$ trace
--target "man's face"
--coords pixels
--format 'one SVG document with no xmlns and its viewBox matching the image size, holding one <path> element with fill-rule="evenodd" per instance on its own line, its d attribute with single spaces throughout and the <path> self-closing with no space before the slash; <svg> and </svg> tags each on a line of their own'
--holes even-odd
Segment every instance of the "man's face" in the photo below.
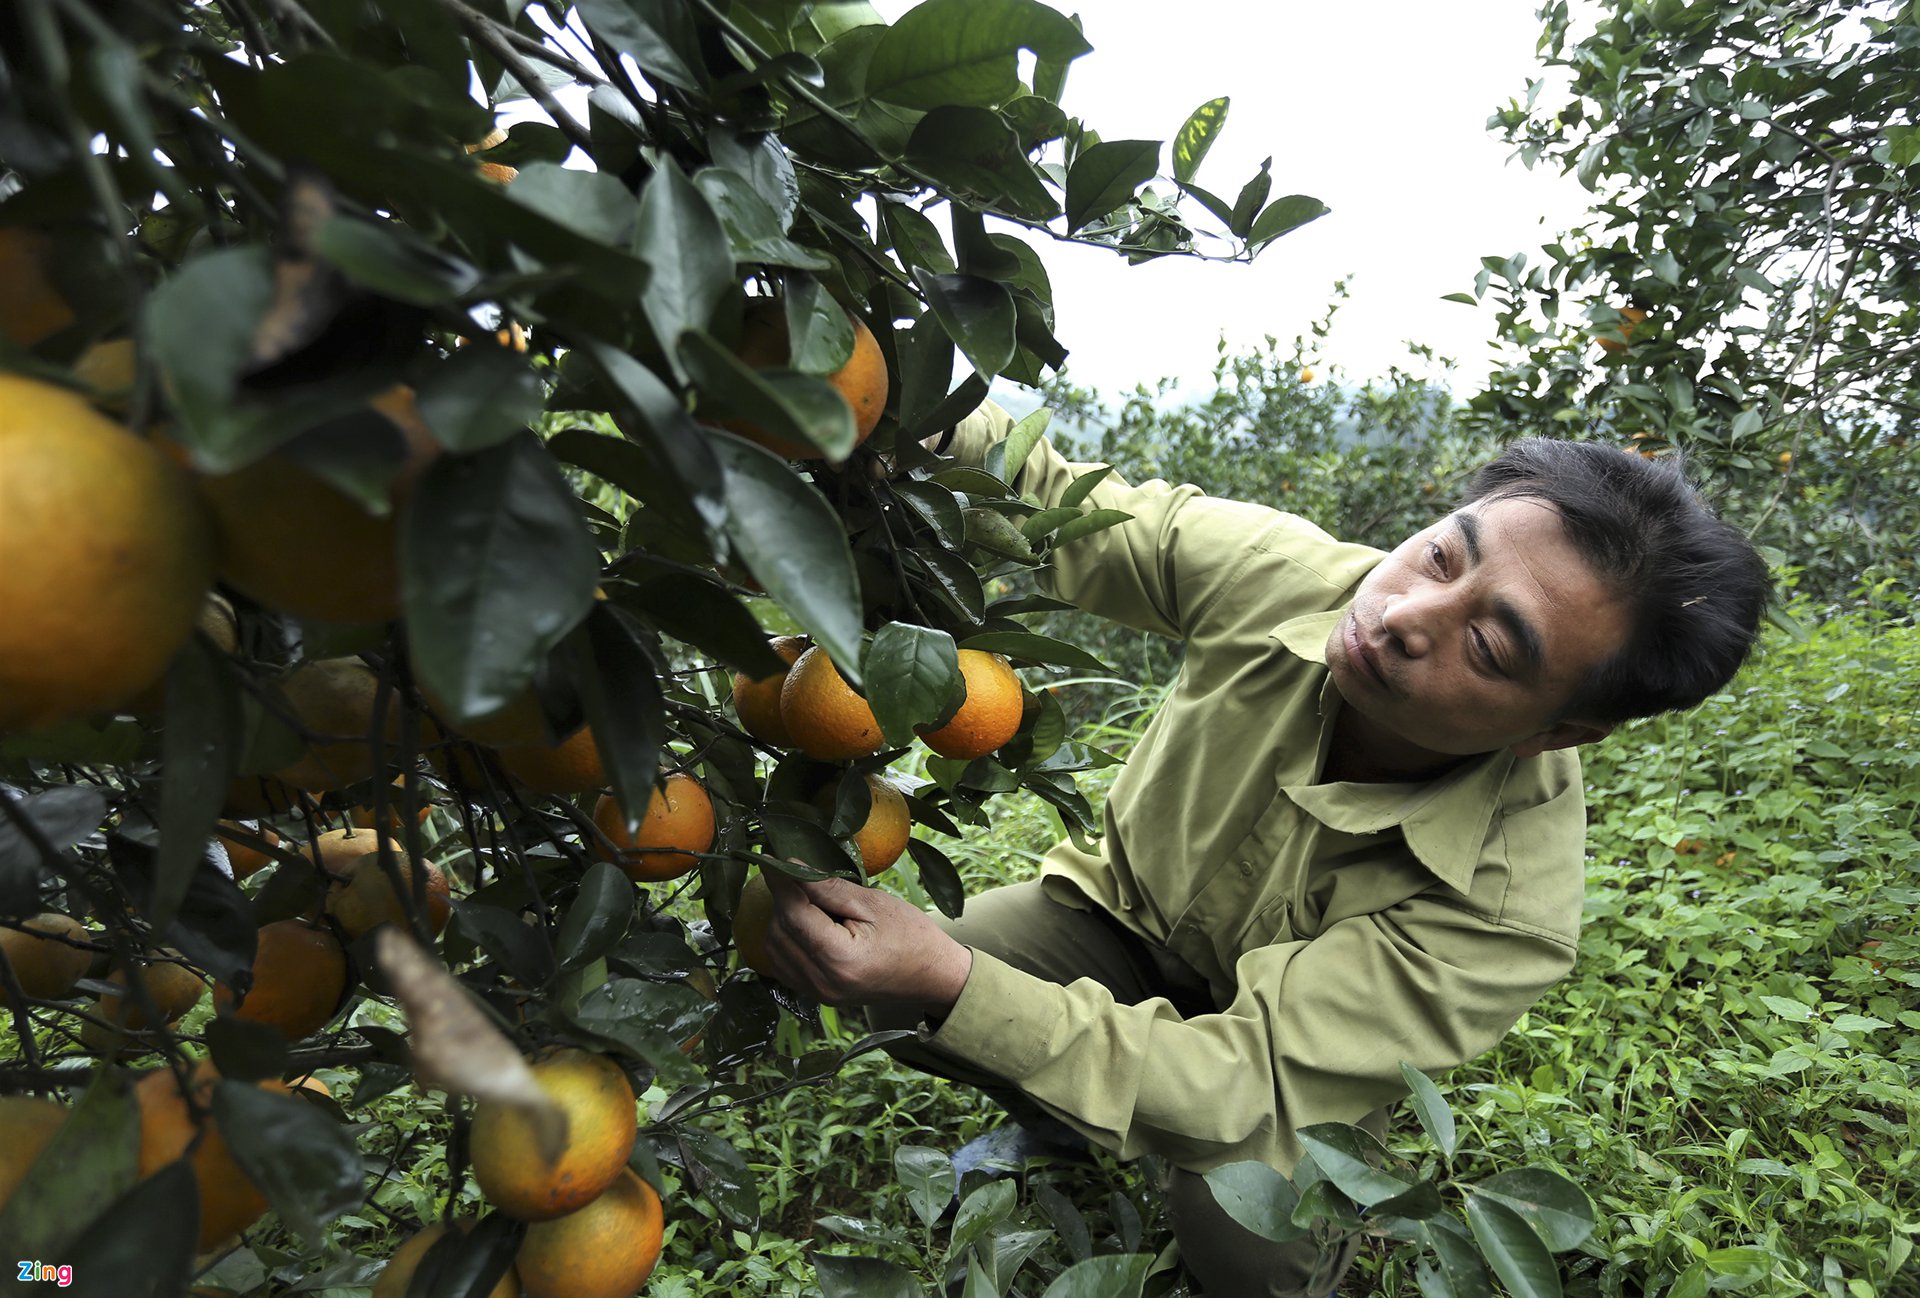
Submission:
<svg viewBox="0 0 1920 1298">
<path fill-rule="evenodd" d="M 1586 675 L 1626 644 L 1631 616 L 1565 536 L 1557 509 L 1542 501 L 1508 497 L 1469 505 L 1403 542 L 1363 580 L 1351 608 L 1328 639 L 1327 658 L 1334 681 L 1348 707 L 1404 744 L 1443 755 L 1471 755 L 1511 747 L 1524 756 L 1602 736 L 1606 728 L 1578 726 L 1579 717 L 1557 725 L 1554 720 Z"/>
</svg>

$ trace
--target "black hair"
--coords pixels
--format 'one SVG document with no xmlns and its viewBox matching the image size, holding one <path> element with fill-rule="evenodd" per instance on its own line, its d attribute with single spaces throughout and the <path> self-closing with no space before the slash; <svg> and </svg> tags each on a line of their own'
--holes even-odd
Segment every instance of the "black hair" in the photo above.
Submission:
<svg viewBox="0 0 1920 1298">
<path fill-rule="evenodd" d="M 1605 725 L 1693 707 L 1731 680 L 1756 642 L 1771 592 L 1767 564 L 1740 530 L 1716 517 L 1688 479 L 1676 454 L 1653 459 L 1598 443 L 1529 438 L 1514 442 L 1470 480 L 1462 504 L 1506 498 L 1538 499 L 1558 510 L 1567 538 L 1631 612 L 1629 641 L 1611 658 L 1593 669 L 1558 716 Z"/>
</svg>

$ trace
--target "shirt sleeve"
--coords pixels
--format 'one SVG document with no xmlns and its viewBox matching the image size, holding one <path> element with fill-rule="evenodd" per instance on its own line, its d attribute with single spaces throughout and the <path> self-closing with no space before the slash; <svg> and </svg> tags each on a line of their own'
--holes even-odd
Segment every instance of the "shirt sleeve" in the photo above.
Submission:
<svg viewBox="0 0 1920 1298">
<path fill-rule="evenodd" d="M 1085 611 L 1134 628 L 1184 640 L 1258 550 L 1269 532 L 1288 523 L 1305 528 L 1311 526 L 1270 507 L 1210 497 L 1193 485 L 1174 486 L 1157 479 L 1135 486 L 1109 472 L 1084 500 L 1088 507 L 1126 513 L 1128 521 L 1064 544 L 1055 551 L 1042 582 L 1051 593 Z M 1010 485 L 1043 508 L 1054 506 L 1075 481 L 1106 466 L 1070 463 L 1043 437 L 1017 471 Z M 1016 421 L 1000 407 L 988 402 L 958 425 L 947 451 L 963 463 L 980 467 L 990 446 L 1006 437 Z"/>
<path fill-rule="evenodd" d="M 1430 891 L 1385 910 L 1340 921 L 1314 938 L 1262 947 L 1243 956 L 1236 967 L 1239 994 L 1222 1012 L 1182 1019 L 1164 998 L 1124 1006 L 1093 979 L 1055 985 L 977 950 L 967 987 L 929 1043 L 1001 1075 L 1055 1115 L 1125 1158 L 1154 1152 L 1191 1171 L 1252 1158 L 1289 1170 L 1302 1154 L 1294 1130 L 1326 1120 L 1353 1123 L 1406 1095 L 1400 1062 L 1437 1074 L 1489 1049 L 1573 960 L 1570 945 L 1523 929 L 1510 928 Z"/>
</svg>

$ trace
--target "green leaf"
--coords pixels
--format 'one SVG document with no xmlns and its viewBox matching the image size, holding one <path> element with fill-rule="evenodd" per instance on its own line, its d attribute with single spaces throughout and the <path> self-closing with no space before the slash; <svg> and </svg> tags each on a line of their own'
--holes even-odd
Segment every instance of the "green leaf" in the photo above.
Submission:
<svg viewBox="0 0 1920 1298">
<path fill-rule="evenodd" d="M 137 1181 L 140 1116 L 131 1092 L 131 1078 L 123 1069 L 101 1069 L 13 1190 L 0 1213 L 0 1235 L 10 1251 L 29 1259 L 70 1259 L 75 1242 L 102 1207 L 123 1195 Z M 190 1246 L 198 1223 L 183 1236 Z"/>
<path fill-rule="evenodd" d="M 878 1258 L 819 1253 L 814 1255 L 815 1277 L 824 1298 L 924 1298 L 925 1291 L 912 1274 L 897 1264 Z"/>
<path fill-rule="evenodd" d="M 1409 1100 L 1422 1127 L 1439 1148 L 1444 1159 L 1451 1160 L 1456 1149 L 1457 1139 L 1455 1120 L 1450 1108 L 1436 1086 L 1426 1074 L 1403 1061 L 1399 1069 L 1410 1090 Z"/>
<path fill-rule="evenodd" d="M 956 919 L 964 912 L 965 888 L 954 862 L 934 845 L 919 838 L 909 838 L 908 851 L 918 869 L 921 886 L 943 914 Z"/>
<path fill-rule="evenodd" d="M 1273 158 L 1267 157 L 1261 164 L 1258 172 L 1244 184 L 1237 196 L 1233 207 L 1230 228 L 1235 235 L 1244 239 L 1248 237 L 1255 218 L 1265 203 L 1272 186 L 1270 170 Z"/>
<path fill-rule="evenodd" d="M 1250 246 L 1256 249 L 1290 232 L 1327 214 L 1330 209 L 1316 197 L 1295 194 L 1277 199 L 1263 209 L 1253 223 L 1246 237 Z"/>
<path fill-rule="evenodd" d="M 567 168 L 555 163 L 534 163 L 522 168 L 504 197 L 595 243 L 623 248 L 633 239 L 638 213 L 635 196 L 617 177 L 600 172 Z"/>
<path fill-rule="evenodd" d="M 727 1221 L 748 1231 L 757 1231 L 759 1227 L 760 1197 L 753 1173 L 737 1149 L 720 1137 L 682 1127 L 675 1128 L 674 1137 L 681 1163 L 698 1192 L 707 1197 Z"/>
<path fill-rule="evenodd" d="M 724 470 L 731 510 L 726 534 L 752 574 L 789 615 L 826 649 L 844 675 L 854 678 L 860 658 L 862 616 L 857 575 L 841 521 L 823 497 L 800 479 L 772 452 L 730 434 L 715 432 L 712 441 Z"/>
<path fill-rule="evenodd" d="M 581 347 L 623 398 L 614 411 L 632 445 L 646 456 L 635 477 L 601 475 L 648 504 L 688 523 L 709 541 L 717 541 L 728 515 L 723 476 L 713 447 L 680 400 L 652 370 L 608 344 L 589 341 Z"/>
<path fill-rule="evenodd" d="M 154 890 L 148 910 L 150 922 L 161 930 L 169 925 L 189 891 L 236 770 L 241 711 L 235 687 L 224 669 L 226 660 L 196 634 L 175 658 L 166 680 L 167 714 L 161 738 L 163 768 L 167 774 L 160 788 L 160 830 Z"/>
<path fill-rule="evenodd" d="M 761 370 L 745 365 L 709 334 L 696 330 L 682 334 L 679 354 L 685 368 L 699 385 L 703 413 L 748 425 L 771 437 L 818 448 L 825 457 L 836 461 L 844 458 L 856 445 L 857 433 L 851 410 L 844 398 L 824 380 L 789 370 Z"/>
<path fill-rule="evenodd" d="M 633 249 L 652 270 L 640 302 L 653 331 L 673 366 L 680 365 L 679 343 L 684 332 L 707 329 L 720 305 L 739 288 L 730 240 L 719 217 L 700 191 L 670 162 L 663 162 L 641 193 Z"/>
<path fill-rule="evenodd" d="M 1783 997 L 1763 995 L 1757 998 L 1776 1015 L 1793 1022 L 1809 1022 L 1813 1015 L 1813 1010 L 1808 1006 L 1798 1001 Z"/>
<path fill-rule="evenodd" d="M 250 246 L 213 252 L 192 259 L 169 276 L 147 297 L 141 334 L 150 347 L 180 418 L 195 433 L 195 443 L 216 450 L 235 439 L 226 430 L 227 407 L 240 375 L 250 366 L 255 331 L 274 299 L 273 267 L 265 247 Z"/>
<path fill-rule="evenodd" d="M 958 268 L 934 224 L 922 213 L 900 200 L 880 202 L 881 217 L 888 244 L 898 256 L 903 266 L 912 271 L 923 267 L 938 273 L 952 273 Z"/>
<path fill-rule="evenodd" d="M 784 310 L 788 330 L 790 354 L 788 364 L 795 371 L 822 377 L 829 376 L 844 366 L 851 357 L 855 341 L 853 326 L 847 312 L 811 275 L 797 273 L 787 277 Z"/>
<path fill-rule="evenodd" d="M 1292 1215 L 1298 1203 L 1298 1194 L 1291 1182 L 1275 1169 L 1257 1161 L 1241 1161 L 1210 1169 L 1204 1175 L 1207 1186 L 1221 1209 L 1237 1223 L 1261 1238 L 1280 1243 L 1301 1239 L 1306 1235 L 1305 1229 L 1292 1223 Z"/>
<path fill-rule="evenodd" d="M 980 212 L 963 204 L 950 204 L 950 220 L 960 273 L 1005 282 L 1015 281 L 1023 273 L 1023 265 L 1019 256 L 1010 249 L 993 239 L 987 232 Z"/>
<path fill-rule="evenodd" d="M 1056 548 L 1129 521 L 1134 517 L 1130 513 L 1112 509 L 1093 509 L 1058 527 L 1053 536 L 1053 543 Z"/>
<path fill-rule="evenodd" d="M 359 1206 L 364 1194 L 364 1169 L 353 1134 L 310 1103 L 253 1085 L 223 1080 L 213 1089 L 212 1110 L 235 1162 L 263 1193 L 283 1223 L 311 1247 L 318 1247 L 328 1223 Z"/>
<path fill-rule="evenodd" d="M 105 1197 L 96 1191 L 86 1202 L 86 1208 L 99 1212 L 71 1244 L 54 1256 L 75 1259 L 73 1282 L 84 1294 L 111 1295 L 115 1298 L 172 1298 L 183 1291 L 193 1275 L 194 1244 L 199 1228 L 199 1190 L 191 1161 L 178 1158 L 101 1207 Z M 29 1260 L 48 1256 L 17 1245 L 9 1253 L 23 1253 Z M 15 1292 L 32 1292 L 23 1287 Z"/>
<path fill-rule="evenodd" d="M 1503 1172 L 1474 1187 L 1474 1192 L 1508 1206 L 1528 1222 L 1551 1252 L 1575 1249 L 1591 1235 L 1597 1219 L 1589 1197 L 1579 1186 L 1561 1174 L 1545 1168 L 1525 1168 Z"/>
<path fill-rule="evenodd" d="M 1002 514 L 986 508 L 970 507 L 963 510 L 967 542 L 993 555 L 1027 565 L 1036 565 L 1039 560 L 1031 545 L 1018 527 Z"/>
<path fill-rule="evenodd" d="M 968 637 L 959 647 L 1003 654 L 1018 661 L 1050 664 L 1103 673 L 1111 670 L 1097 658 L 1077 646 L 1064 641 L 1028 632 L 990 632 Z"/>
<path fill-rule="evenodd" d="M 896 1178 L 907 1192 L 907 1204 L 926 1227 L 931 1228 L 945 1213 L 952 1202 L 958 1187 L 958 1177 L 948 1156 L 940 1150 L 922 1146 L 903 1145 L 896 1147 L 893 1156 L 893 1165 Z"/>
<path fill-rule="evenodd" d="M 1014 302 L 1006 287 L 998 282 L 961 274 L 944 275 L 917 268 L 913 276 L 926 296 L 932 313 L 981 376 L 991 378 L 1011 365 L 1017 348 Z"/>
<path fill-rule="evenodd" d="M 610 953 L 625 936 L 634 913 L 637 894 L 631 881 L 619 868 L 604 860 L 590 865 L 581 880 L 578 893 L 563 918 L 555 939 L 558 972 L 564 973 L 582 967 Z"/>
<path fill-rule="evenodd" d="M 480 282 L 480 273 L 470 262 L 444 252 L 391 221 L 374 222 L 336 214 L 320 222 L 313 235 L 315 250 L 355 282 L 381 295 L 420 306 L 433 306 L 457 300 L 473 292 Z"/>
<path fill-rule="evenodd" d="M 1226 122 L 1231 101 L 1226 96 L 1207 101 L 1194 110 L 1175 137 L 1173 149 L 1173 176 L 1181 184 L 1189 184 Z"/>
<path fill-rule="evenodd" d="M 1150 1254 L 1103 1254 L 1075 1263 L 1057 1276 L 1044 1292 L 1042 1298 L 1138 1298 L 1142 1291 L 1147 1271 L 1153 1260 Z"/>
<path fill-rule="evenodd" d="M 1060 213 L 1059 205 L 1028 158 L 1016 132 L 998 115 L 984 108 L 942 107 L 930 112 L 915 125 L 905 147 L 906 161 L 948 191 L 948 197 L 1035 220 L 1048 220 Z"/>
<path fill-rule="evenodd" d="M 1073 21 L 1036 0 L 926 0 L 896 21 L 879 42 L 868 65 L 865 89 L 868 96 L 913 108 L 931 110 L 950 105 L 996 106 L 1021 93 L 1016 56 L 1024 48 L 1049 63 L 1065 63 L 1092 50 Z"/>
<path fill-rule="evenodd" d="M 727 233 L 735 261 L 827 272 L 836 265 L 830 257 L 789 240 L 772 205 L 756 190 L 747 178 L 722 168 L 709 167 L 695 175 L 693 185 L 704 196 Z"/>
<path fill-rule="evenodd" d="M 636 826 L 650 803 L 665 735 L 664 703 L 655 665 L 631 614 L 607 601 L 596 601 L 582 626 L 569 638 L 582 703 L 606 775 L 630 830 Z"/>
<path fill-rule="evenodd" d="M 1043 407 L 1026 416 L 1013 426 L 1006 438 L 989 448 L 984 465 L 986 471 L 1002 481 L 1010 484 L 1045 434 L 1051 419 L 1052 411 Z"/>
<path fill-rule="evenodd" d="M 943 631 L 891 621 L 878 630 L 867 650 L 862 673 L 867 683 L 867 699 L 889 743 L 898 747 L 912 744 L 916 726 L 933 723 L 951 715 L 961 702 L 964 686 L 952 637 Z"/>
<path fill-rule="evenodd" d="M 1059 503 L 1063 506 L 1072 506 L 1082 504 L 1097 486 L 1114 472 L 1112 465 L 1104 465 L 1077 476 L 1061 496 Z"/>
<path fill-rule="evenodd" d="M 949 1258 L 957 1256 L 990 1228 L 1005 1220 L 1017 1205 L 1017 1193 L 1009 1180 L 995 1180 L 979 1186 L 969 1193 L 961 1203 L 952 1228 L 948 1248 Z"/>
<path fill-rule="evenodd" d="M 584 993 L 567 1017 L 572 1024 L 620 1048 L 621 1052 L 648 1063 L 670 1082 L 686 1083 L 700 1078 L 699 1070 L 684 1054 L 679 1044 L 703 1028 L 712 1012 L 710 1003 L 697 991 L 681 982 L 658 983 L 639 978 L 615 977 Z"/>
<path fill-rule="evenodd" d="M 1469 1194 L 1466 1209 L 1474 1237 L 1492 1270 L 1515 1298 L 1560 1298 L 1562 1290 L 1558 1268 L 1545 1244 L 1523 1217 L 1505 1204 L 1478 1194 Z"/>
<path fill-rule="evenodd" d="M 528 360 L 507 347 L 482 342 L 467 345 L 413 376 L 418 411 L 437 441 L 448 450 L 460 452 L 484 450 L 527 428 L 542 412 L 546 393 Z"/>
<path fill-rule="evenodd" d="M 1483 1260 L 1464 1230 L 1450 1217 L 1443 1217 L 1430 1224 L 1427 1238 L 1440 1264 L 1440 1270 L 1454 1298 L 1493 1298 L 1492 1279 Z"/>
<path fill-rule="evenodd" d="M 1339 1123 L 1323 1123 L 1302 1128 L 1296 1133 L 1302 1145 L 1312 1156 L 1328 1180 L 1357 1203 L 1368 1204 L 1395 1197 L 1411 1189 L 1411 1182 L 1376 1167 L 1374 1160 L 1386 1158 L 1386 1151 L 1372 1135 L 1361 1128 Z"/>
<path fill-rule="evenodd" d="M 1083 151 L 1074 161 L 1067 176 L 1065 209 L 1069 234 L 1125 205 L 1140 187 L 1157 173 L 1162 142 L 1153 140 L 1103 141 Z"/>
<path fill-rule="evenodd" d="M 421 680 L 446 703 L 455 726 L 505 707 L 529 684 L 540 661 L 591 609 L 601 558 L 579 514 L 573 491 L 544 447 L 529 433 L 472 455 L 442 455 L 422 474 L 401 522 L 401 552 L 407 624 L 413 665 Z"/>
<path fill-rule="evenodd" d="M 706 82 L 693 15 L 683 0 L 579 0 L 578 9 L 587 26 L 623 54 L 630 55 L 646 75 L 685 90 L 700 90 Z"/>
</svg>

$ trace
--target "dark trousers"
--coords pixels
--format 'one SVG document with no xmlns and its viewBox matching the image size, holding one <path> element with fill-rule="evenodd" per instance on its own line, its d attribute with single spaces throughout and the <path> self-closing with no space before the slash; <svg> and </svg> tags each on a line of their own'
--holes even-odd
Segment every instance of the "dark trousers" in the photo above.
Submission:
<svg viewBox="0 0 1920 1298">
<path fill-rule="evenodd" d="M 941 921 L 957 940 L 1034 975 L 1063 985 L 1087 977 L 1105 985 L 1121 1003 L 1129 1004 L 1165 996 L 1184 1014 L 1202 1014 L 1214 1009 L 1203 982 L 1177 960 L 1126 931 L 1099 909 L 1081 910 L 1048 899 L 1037 881 L 997 889 L 968 899 L 962 919 Z M 1184 1265 L 1208 1298 L 1318 1298 L 1331 1293 L 1357 1250 L 1357 1241 L 1324 1258 L 1311 1240 L 1277 1245 L 1243 1228 L 1218 1207 L 1201 1174 L 1169 1166 L 1162 1188 Z M 981 1088 L 1003 1103 L 1015 1119 L 1038 1110 L 1005 1080 L 929 1046 L 906 1042 L 892 1048 L 896 1057 L 920 1069 Z M 875 1028 L 912 1028 L 917 1018 L 907 1012 L 874 1010 L 870 1015 Z"/>
</svg>

